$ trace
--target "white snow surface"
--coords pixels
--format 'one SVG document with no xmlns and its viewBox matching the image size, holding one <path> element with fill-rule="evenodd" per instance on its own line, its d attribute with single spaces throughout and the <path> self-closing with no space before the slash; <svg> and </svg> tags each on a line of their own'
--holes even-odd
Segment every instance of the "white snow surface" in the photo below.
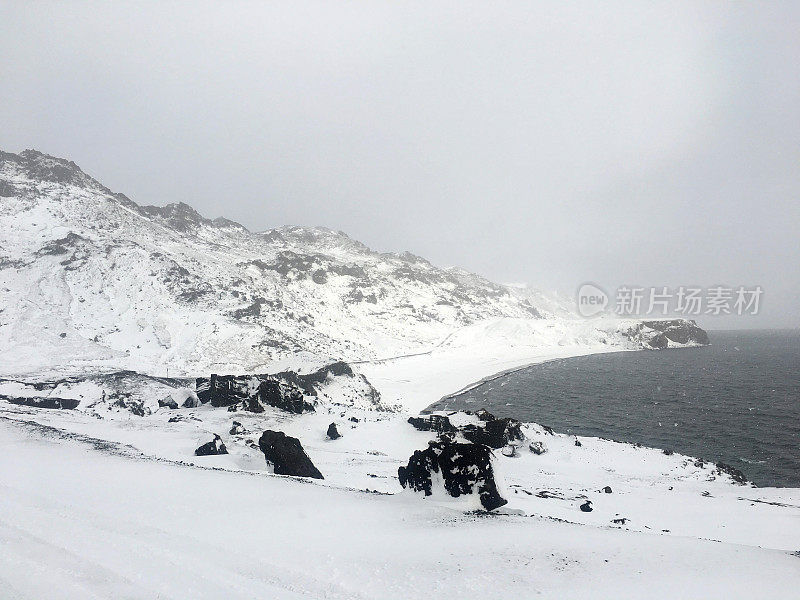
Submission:
<svg viewBox="0 0 800 600">
<path fill-rule="evenodd" d="M 144 418 L 124 413 L 35 409 L 0 403 L 0 473 L 0 598 L 361 598 L 609 598 L 751 598 L 755 589 L 760 597 L 794 598 L 800 581 L 800 557 L 794 555 L 800 533 L 800 490 L 737 486 L 710 465 L 696 466 L 691 458 L 599 439 L 582 438 L 580 448 L 569 435 L 549 435 L 532 423 L 524 428 L 529 440 L 544 440 L 549 452 L 537 457 L 522 444 L 514 458 L 495 453 L 494 469 L 508 505 L 488 515 L 468 512 L 477 505 L 474 497 L 423 496 L 400 488 L 395 473 L 415 449 L 423 449 L 432 435 L 414 430 L 399 414 L 320 407 L 316 414 L 293 416 L 270 408 L 262 416 L 205 407 L 162 411 Z M 298 438 L 326 479 L 314 481 L 272 475 L 259 449 L 251 447 L 265 428 L 278 428 Z M 231 454 L 195 458 L 192 451 L 218 431 Z M 332 442 L 324 437 L 329 422 L 336 422 L 343 437 Z M 231 419 L 239 420 L 251 434 L 228 435 Z M 589 498 L 594 512 L 581 512 L 579 506 Z M 168 417 L 180 413 L 186 419 L 169 424 Z"/>
<path fill-rule="evenodd" d="M 476 497 L 423 496 L 400 488 L 396 470 L 434 436 L 414 429 L 405 420 L 440 398 L 501 372 L 536 362 L 587 353 L 641 349 L 647 334 L 634 321 L 573 318 L 566 303 L 512 286 L 500 286 L 458 269 L 441 269 L 411 254 L 379 254 L 340 233 L 321 228 L 283 227 L 257 234 L 227 220 L 207 220 L 187 206 L 141 207 L 102 186 L 68 161 L 29 151 L 0 157 L 0 396 L 80 399 L 76 410 L 42 409 L 0 402 L 0 598 L 564 598 L 796 598 L 800 583 L 800 490 L 737 485 L 725 474 L 692 458 L 605 440 L 548 434 L 536 424 L 525 424 L 526 441 L 512 457 L 495 452 L 494 470 L 507 505 L 490 514 L 476 513 Z M 176 410 L 157 406 L 168 395 L 180 403 L 193 393 L 193 384 L 131 374 L 129 389 L 145 416 L 137 416 L 110 396 L 103 374 L 126 368 L 155 376 L 264 373 L 290 368 L 305 372 L 338 359 L 351 362 L 357 377 L 332 377 L 320 390 L 314 414 L 294 415 L 269 407 L 262 415 L 205 406 Z M 268 428 L 296 436 L 325 478 L 321 481 L 275 476 L 257 446 L 258 438 Z M 196 458 L 193 450 L 220 435 L 230 454 Z M 549 451 L 537 456 L 526 449 L 530 441 L 543 441 Z M 324 434 L 332 421 L 344 436 L 332 442 Z M 370 397 L 361 373 L 381 394 L 380 403 Z M 55 388 L 32 385 L 65 377 Z M 230 434 L 233 419 L 247 432 Z M 593 512 L 578 509 L 591 499 Z"/>
</svg>

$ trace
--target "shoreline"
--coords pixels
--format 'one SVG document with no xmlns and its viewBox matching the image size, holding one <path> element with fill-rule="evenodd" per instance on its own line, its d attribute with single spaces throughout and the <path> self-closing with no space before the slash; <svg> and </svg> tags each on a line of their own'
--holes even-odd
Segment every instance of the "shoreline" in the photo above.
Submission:
<svg viewBox="0 0 800 600">
<path fill-rule="evenodd" d="M 524 370 L 530 367 L 549 363 L 562 360 L 568 360 L 572 358 L 576 358 L 598 354 L 607 354 L 644 351 L 641 349 L 632 349 L 628 350 L 623 349 L 619 350 L 613 350 L 606 352 L 594 352 L 572 356 L 556 357 L 530 363 L 517 367 L 507 369 L 473 382 L 454 392 L 443 396 L 419 413 L 422 414 L 428 414 L 435 411 L 430 410 L 434 405 L 445 400 L 451 399 L 476 389 L 486 384 L 501 378 Z"/>
</svg>

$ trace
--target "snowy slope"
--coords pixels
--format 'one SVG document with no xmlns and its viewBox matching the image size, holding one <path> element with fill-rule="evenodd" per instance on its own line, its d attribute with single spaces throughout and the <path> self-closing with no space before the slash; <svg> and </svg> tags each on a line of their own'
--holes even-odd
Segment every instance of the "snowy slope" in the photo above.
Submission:
<svg viewBox="0 0 800 600">
<path fill-rule="evenodd" d="M 489 515 L 464 512 L 466 503 L 400 491 L 395 470 L 412 449 L 424 447 L 431 434 L 416 431 L 400 417 L 368 415 L 335 442 L 322 440 L 329 413 L 286 418 L 276 413 L 250 416 L 244 424 L 256 432 L 269 424 L 299 437 L 327 479 L 315 482 L 271 475 L 257 449 L 223 434 L 231 456 L 194 457 L 189 454 L 201 428 L 221 429 L 230 419 L 225 410 L 194 410 L 202 422 L 188 420 L 164 426 L 153 419 L 97 420 L 81 412 L 11 409 L 0 418 L 0 445 L 14 451 L 0 453 L 0 471 L 4 474 L 0 502 L 0 596 L 4 598 L 340 598 L 345 599 L 462 598 L 753 598 L 795 598 L 800 579 L 796 546 L 800 508 L 798 490 L 761 489 L 739 486 L 684 457 L 602 440 L 583 439 L 583 447 L 575 447 L 572 437 L 546 435 L 536 425 L 526 428 L 527 436 L 545 441 L 551 451 L 540 457 L 524 451 L 518 459 L 497 455 L 494 464 L 510 504 Z M 589 497 L 596 509 L 586 514 L 577 507 Z"/>
<path fill-rule="evenodd" d="M 441 269 L 412 254 L 380 254 L 338 232 L 316 227 L 281 227 L 257 234 L 223 218 L 208 220 L 186 205 L 139 206 L 123 195 L 114 193 L 79 169 L 74 163 L 29 150 L 18 155 L 0 152 L 0 356 L 0 374 L 32 374 L 57 371 L 82 373 L 92 370 L 131 369 L 158 375 L 186 375 L 279 370 L 284 367 L 307 368 L 336 360 L 361 361 L 425 352 L 442 343 L 481 346 L 481 330 L 489 321 L 516 345 L 611 346 L 621 350 L 642 347 L 619 323 L 574 319 L 545 297 L 497 284 L 458 269 Z"/>
</svg>

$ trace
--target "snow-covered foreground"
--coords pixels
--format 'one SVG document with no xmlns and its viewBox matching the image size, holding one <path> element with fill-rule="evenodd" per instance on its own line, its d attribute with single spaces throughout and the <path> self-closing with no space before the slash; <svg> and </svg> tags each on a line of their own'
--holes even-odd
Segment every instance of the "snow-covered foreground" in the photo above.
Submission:
<svg viewBox="0 0 800 600">
<path fill-rule="evenodd" d="M 292 417 L 272 408 L 260 416 L 205 407 L 180 412 L 188 419 L 168 424 L 169 409 L 146 418 L 123 415 L 102 419 L 77 411 L 36 409 L 4 405 L 0 422 L 0 473 L 0 597 L 7 598 L 253 598 L 396 598 L 615 597 L 654 597 L 751 598 L 755 588 L 760 597 L 793 598 L 800 581 L 800 557 L 792 554 L 800 537 L 800 490 L 760 489 L 735 485 L 708 465 L 698 467 L 687 457 L 586 437 L 579 448 L 568 435 L 549 435 L 534 424 L 524 428 L 529 439 L 543 441 L 550 450 L 539 457 L 522 448 L 519 457 L 495 456 L 495 469 L 508 505 L 489 515 L 464 512 L 475 503 L 401 491 L 395 473 L 414 449 L 424 448 L 432 433 L 415 431 L 402 416 L 355 410 L 358 424 L 328 411 Z M 266 428 L 278 428 L 298 437 L 326 479 L 318 483 L 271 475 L 259 451 L 246 443 Z M 194 458 L 191 453 L 213 430 L 222 434 L 231 455 Z M 345 436 L 336 441 L 324 440 L 324 426 L 334 420 Z M 225 435 L 232 418 L 240 420 L 253 436 Z M 588 498 L 595 504 L 592 513 L 581 512 L 578 506 Z"/>
</svg>

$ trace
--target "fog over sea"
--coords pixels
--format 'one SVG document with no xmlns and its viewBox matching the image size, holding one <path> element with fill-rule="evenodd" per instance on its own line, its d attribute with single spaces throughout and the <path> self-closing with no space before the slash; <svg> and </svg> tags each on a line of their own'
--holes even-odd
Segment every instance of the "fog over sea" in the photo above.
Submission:
<svg viewBox="0 0 800 600">
<path fill-rule="evenodd" d="M 714 461 L 722 461 L 741 470 L 755 485 L 800 487 L 800 330 L 768 330 L 759 331 L 710 331 L 710 347 L 603 354 L 564 359 L 528 367 L 485 383 L 469 391 L 433 404 L 431 410 L 486 408 L 498 416 L 510 416 L 551 426 L 557 431 L 583 436 L 598 436 L 657 447 Z"/>
</svg>

